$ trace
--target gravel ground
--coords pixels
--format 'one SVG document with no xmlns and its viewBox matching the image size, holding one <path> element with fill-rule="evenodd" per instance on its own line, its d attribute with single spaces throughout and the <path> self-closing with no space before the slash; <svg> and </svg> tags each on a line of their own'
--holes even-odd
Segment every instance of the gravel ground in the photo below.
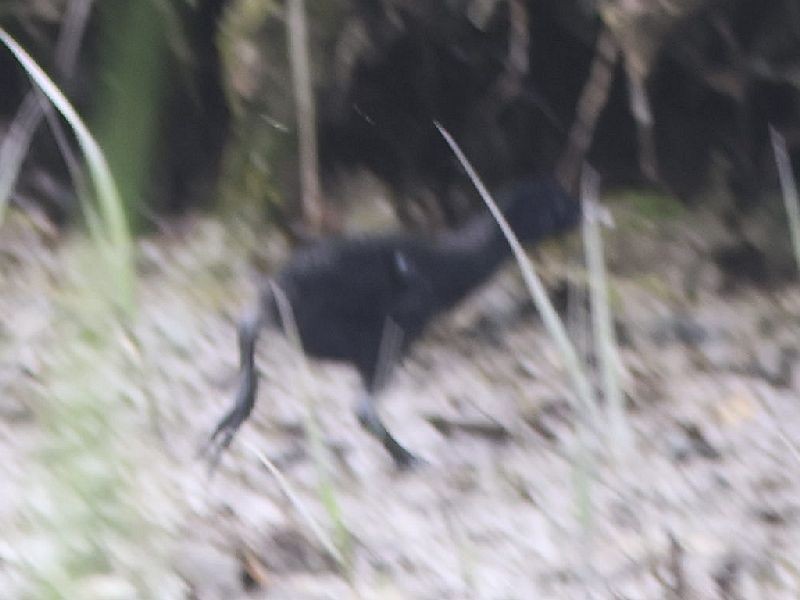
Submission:
<svg viewBox="0 0 800 600">
<path fill-rule="evenodd" d="M 768 288 L 730 281 L 709 257 L 727 234 L 711 215 L 683 212 L 655 223 L 623 204 L 615 208 L 618 226 L 606 233 L 630 436 L 613 434 L 604 414 L 578 415 L 554 349 L 530 304 L 515 267 L 511 264 L 455 312 L 436 323 L 403 366 L 382 401 L 382 410 L 395 435 L 428 461 L 414 472 L 397 472 L 382 449 L 360 429 L 349 409 L 360 391 L 355 374 L 344 366 L 312 362 L 308 370 L 291 345 L 275 332 L 263 336 L 258 358 L 263 377 L 256 411 L 211 480 L 195 451 L 234 393 L 237 355 L 233 320 L 254 296 L 254 267 L 280 264 L 284 248 L 275 236 L 194 216 L 176 225 L 176 231 L 139 241 L 139 304 L 131 326 L 112 330 L 111 370 L 97 369 L 124 400 L 105 412 L 106 447 L 93 455 L 95 468 L 117 468 L 129 527 L 123 535 L 102 538 L 108 564 L 81 583 L 98 598 L 138 598 L 132 570 L 158 582 L 158 598 L 384 599 L 683 598 L 796 598 L 800 593 L 799 494 L 800 287 L 794 282 Z M 0 449 L 3 474 L 0 508 L 0 586 L 2 598 L 20 598 L 40 567 L 81 540 L 60 535 L 52 516 L 66 509 L 52 490 L 59 478 L 43 452 L 57 427 L 46 408 L 60 381 L 54 376 L 70 314 L 65 292 L 81 239 L 48 240 L 23 219 L 14 218 L 0 238 Z M 567 298 L 565 313 L 578 346 L 587 347 L 576 240 L 538 252 L 537 261 L 555 295 Z M 307 511 L 344 555 L 341 564 L 326 551 L 301 511 Z M 313 405 L 321 433 L 321 460 L 303 431 Z M 258 455 L 270 458 L 288 481 L 295 499 L 291 502 Z"/>
</svg>

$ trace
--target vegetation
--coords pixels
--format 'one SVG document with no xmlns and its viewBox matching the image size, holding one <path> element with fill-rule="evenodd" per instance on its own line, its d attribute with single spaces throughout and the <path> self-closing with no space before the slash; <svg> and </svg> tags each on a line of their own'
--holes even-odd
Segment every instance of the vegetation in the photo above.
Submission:
<svg viewBox="0 0 800 600">
<path fill-rule="evenodd" d="M 644 2 L 635 12 L 624 3 L 493 1 L 434 3 L 392 0 L 382 3 L 249 0 L 161 1 L 12 0 L 0 7 L 0 216 L 0 309 L 11 316 L 0 328 L 0 423 L 9 502 L 0 511 L 0 587 L 17 598 L 227 598 L 257 587 L 277 597 L 524 597 L 531 585 L 548 596 L 794 597 L 799 589 L 795 478 L 782 457 L 797 455 L 798 295 L 800 220 L 796 187 L 800 18 L 793 0 L 760 3 Z M 407 473 L 395 471 L 348 415 L 355 389 L 346 371 L 306 361 L 292 311 L 302 299 L 280 306 L 288 341 L 272 335 L 250 359 L 269 381 L 254 413 L 213 476 L 195 454 L 234 386 L 235 341 L 232 323 L 259 273 L 280 271 L 290 245 L 346 229 L 351 214 L 381 197 L 404 227 L 427 231 L 456 226 L 486 207 L 501 226 L 523 275 L 504 272 L 421 342 L 387 396 L 385 420 L 429 462 Z M 568 244 L 544 248 L 531 261 L 487 190 L 536 171 L 552 172 L 583 201 L 583 258 Z"/>
</svg>

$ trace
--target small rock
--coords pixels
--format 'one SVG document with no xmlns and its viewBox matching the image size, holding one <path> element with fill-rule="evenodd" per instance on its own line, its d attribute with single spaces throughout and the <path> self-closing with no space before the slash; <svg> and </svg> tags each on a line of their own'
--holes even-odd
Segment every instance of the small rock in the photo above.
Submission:
<svg viewBox="0 0 800 600">
<path fill-rule="evenodd" d="M 213 547 L 200 543 L 194 543 L 183 548 L 176 559 L 176 570 L 187 582 L 197 598 L 222 598 L 235 597 L 242 592 L 241 570 L 239 560 L 232 554 L 225 553 Z"/>
</svg>

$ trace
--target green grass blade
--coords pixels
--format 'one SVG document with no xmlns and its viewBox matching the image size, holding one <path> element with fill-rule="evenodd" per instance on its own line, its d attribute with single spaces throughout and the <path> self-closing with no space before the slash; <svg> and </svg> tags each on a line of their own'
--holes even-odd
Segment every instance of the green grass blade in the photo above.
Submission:
<svg viewBox="0 0 800 600">
<path fill-rule="evenodd" d="M 599 176 L 590 166 L 584 164 L 582 179 L 582 197 L 584 217 L 582 230 L 589 277 L 590 301 L 595 353 L 598 358 L 608 419 L 610 426 L 607 430 L 610 444 L 619 456 L 630 448 L 631 436 L 628 422 L 626 416 L 624 399 L 619 380 L 620 370 L 620 361 L 609 300 L 608 285 L 600 226 L 600 213 L 601 209 L 598 198 Z"/>
<path fill-rule="evenodd" d="M 108 259 L 115 285 L 113 292 L 115 301 L 124 308 L 129 309 L 132 303 L 133 287 L 132 241 L 119 192 L 102 150 L 72 105 L 49 77 L 33 59 L 4 29 L 0 28 L 0 40 L 12 53 L 31 78 L 70 125 L 85 156 L 96 192 L 102 232 L 98 232 L 96 227 L 92 228 L 93 236 L 102 235 L 113 249 L 113 255 L 103 257 Z"/>
<path fill-rule="evenodd" d="M 574 391 L 583 411 L 584 416 L 594 414 L 597 409 L 593 391 L 574 346 L 568 336 L 565 328 L 546 292 L 543 283 L 536 273 L 522 246 L 476 172 L 451 135 L 436 121 L 435 125 L 452 150 L 501 229 L 509 244 L 522 273 L 524 281 L 547 330 L 555 342 L 565 368 L 571 380 Z"/>
<path fill-rule="evenodd" d="M 796 182 L 792 170 L 785 139 L 774 127 L 770 126 L 770 135 L 774 153 L 788 219 L 792 244 L 798 269 L 800 269 L 800 200 Z"/>
</svg>

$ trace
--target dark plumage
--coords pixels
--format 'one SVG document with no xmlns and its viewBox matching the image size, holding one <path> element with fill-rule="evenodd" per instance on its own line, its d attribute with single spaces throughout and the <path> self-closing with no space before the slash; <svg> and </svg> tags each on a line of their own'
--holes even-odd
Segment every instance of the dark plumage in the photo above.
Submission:
<svg viewBox="0 0 800 600">
<path fill-rule="evenodd" d="M 491 275 L 511 251 L 497 224 L 487 212 L 472 219 L 459 229 L 430 237 L 407 234 L 326 240 L 295 253 L 273 282 L 290 302 L 304 350 L 311 356 L 348 362 L 360 372 L 367 393 L 356 409 L 361 423 L 379 439 L 398 465 L 404 468 L 415 458 L 390 435 L 377 414 L 374 398 L 386 383 L 389 371 L 415 341 L 435 315 L 452 307 Z M 523 243 L 533 243 L 571 228 L 579 221 L 580 205 L 551 180 L 525 181 L 500 194 L 498 201 L 510 225 Z M 280 323 L 273 283 L 265 288 L 255 315 L 240 324 L 239 332 L 242 378 L 234 405 L 219 423 L 209 442 L 216 447 L 215 458 L 230 442 L 238 427 L 247 419 L 255 402 L 257 376 L 253 360 L 258 331 L 266 324 Z"/>
</svg>

